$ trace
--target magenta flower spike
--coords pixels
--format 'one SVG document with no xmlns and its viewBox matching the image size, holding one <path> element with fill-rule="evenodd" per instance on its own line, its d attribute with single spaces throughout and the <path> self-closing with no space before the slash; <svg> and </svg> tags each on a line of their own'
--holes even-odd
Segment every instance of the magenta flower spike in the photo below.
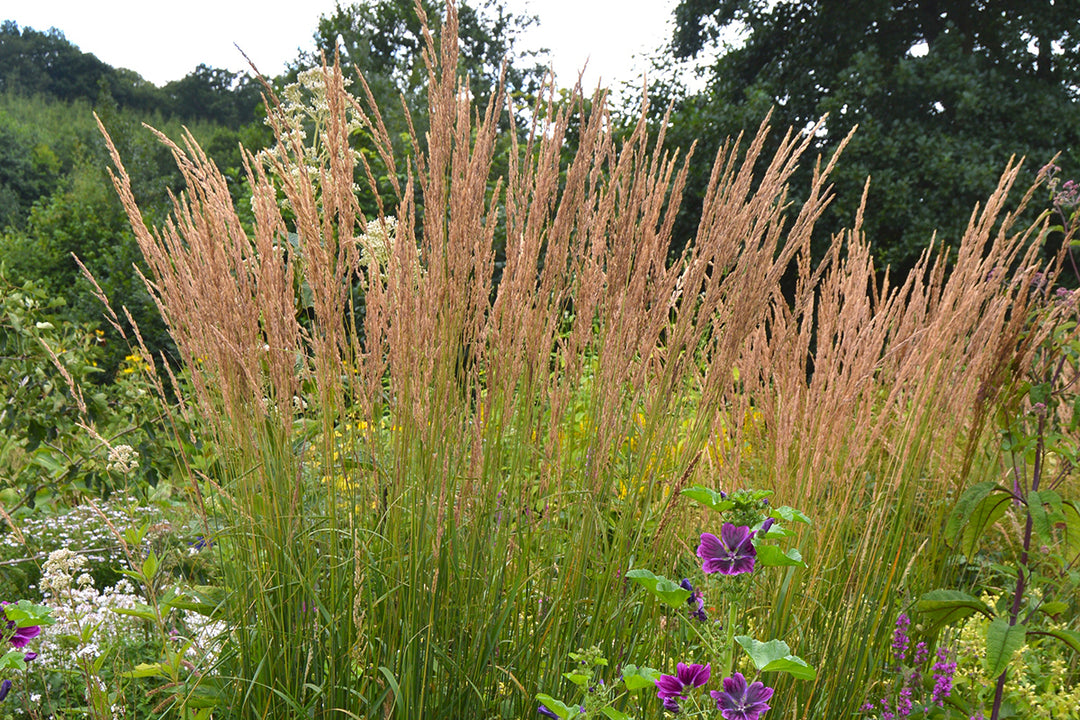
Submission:
<svg viewBox="0 0 1080 720">
<path fill-rule="evenodd" d="M 697 549 L 697 554 L 703 561 L 702 569 L 706 573 L 720 573 L 726 575 L 732 575 L 753 572 L 755 563 L 756 551 L 752 542 L 754 534 L 747 526 L 736 526 L 730 523 L 723 523 L 720 539 L 710 533 L 702 533 L 700 544 Z"/>
</svg>

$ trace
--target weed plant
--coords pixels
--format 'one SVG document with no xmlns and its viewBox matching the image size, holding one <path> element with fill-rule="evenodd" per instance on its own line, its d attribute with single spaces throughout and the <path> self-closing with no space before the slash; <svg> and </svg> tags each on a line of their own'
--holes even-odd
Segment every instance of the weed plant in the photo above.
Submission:
<svg viewBox="0 0 1080 720">
<path fill-rule="evenodd" d="M 527 717 L 539 688 L 558 696 L 565 659 L 580 648 L 597 647 L 611 664 L 674 667 L 681 645 L 660 609 L 624 578 L 635 567 L 683 578 L 696 537 L 719 529 L 679 492 L 693 483 L 721 490 L 763 487 L 816 520 L 798 539 L 809 569 L 793 570 L 749 596 L 740 618 L 818 667 L 814 682 L 776 681 L 770 718 L 837 718 L 856 709 L 880 670 L 898 612 L 907 598 L 943 581 L 941 518 L 969 475 L 996 472 L 983 441 L 990 406 L 1030 360 L 1017 352 L 1042 232 L 1012 226 L 1031 193 L 1007 210 L 1018 167 L 1012 164 L 954 249 L 930 249 L 902 286 L 879 280 L 859 216 L 819 265 L 810 264 L 810 233 L 830 198 L 828 176 L 837 158 L 818 160 L 810 195 L 795 211 L 787 199 L 787 180 L 813 147 L 815 132 L 788 132 L 773 158 L 761 154 L 769 126 L 725 144 L 716 157 L 698 232 L 679 258 L 667 257 L 688 164 L 698 157 L 660 152 L 664 137 L 649 137 L 645 115 L 617 142 L 604 94 L 558 102 L 550 88 L 531 109 L 513 108 L 500 90 L 486 107 L 474 107 L 457 69 L 456 9 L 448 3 L 442 46 L 426 39 L 430 130 L 398 158 L 371 98 L 350 96 L 340 67 L 329 64 L 304 90 L 309 112 L 269 98 L 274 149 L 245 156 L 252 208 L 237 209 L 226 181 L 191 136 L 167 143 L 186 181 L 169 221 L 153 230 L 145 223 L 115 147 L 115 183 L 152 275 L 146 279 L 184 361 L 180 381 L 144 349 L 147 372 L 163 396 L 176 392 L 176 426 L 197 425 L 217 460 L 187 464 L 193 505 L 213 527 L 224 599 L 215 611 L 230 628 L 215 671 L 218 708 L 237 717 Z M 395 203 L 361 210 L 356 186 Z M 780 280 L 791 271 L 797 279 L 793 296 L 784 296 Z M 178 713 L 206 676 L 175 697 Z M 565 159 L 570 126 L 576 128 L 576 151 Z M 354 150 L 357 135 L 375 151 Z M 496 255 L 506 257 L 496 284 Z"/>
</svg>

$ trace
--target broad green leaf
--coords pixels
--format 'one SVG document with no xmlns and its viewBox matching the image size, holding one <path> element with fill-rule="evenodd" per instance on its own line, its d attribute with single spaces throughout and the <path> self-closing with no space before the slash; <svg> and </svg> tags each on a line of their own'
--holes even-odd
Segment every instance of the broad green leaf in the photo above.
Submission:
<svg viewBox="0 0 1080 720">
<path fill-rule="evenodd" d="M 1067 501 L 1062 503 L 1062 522 L 1065 527 L 1064 539 L 1068 556 L 1074 556 L 1080 552 L 1080 509 L 1074 501 Z"/>
<path fill-rule="evenodd" d="M 615 709 L 609 706 L 602 708 L 601 713 L 611 720 L 631 720 L 630 716 Z"/>
<path fill-rule="evenodd" d="M 810 665 L 797 656 L 789 655 L 789 656 L 775 660 L 771 662 L 763 668 L 761 668 L 762 672 L 768 672 L 772 671 L 785 672 L 798 679 L 811 680 L 815 679 L 816 675 L 815 669 L 809 666 Z"/>
<path fill-rule="evenodd" d="M 931 631 L 944 625 L 952 623 L 967 617 L 978 611 L 989 618 L 993 618 L 994 614 L 992 610 L 980 600 L 964 592 L 953 590 L 940 589 L 925 593 L 915 604 L 915 610 L 923 616 Z"/>
<path fill-rule="evenodd" d="M 783 641 L 776 639 L 763 643 L 757 641 L 749 636 L 736 636 L 735 639 L 752 659 L 756 668 L 761 671 L 775 671 L 786 672 L 800 679 L 812 679 L 816 676 L 816 672 L 805 661 L 791 654 L 789 646 Z"/>
<path fill-rule="evenodd" d="M 57 621 L 51 616 L 52 608 L 44 605 L 38 605 L 25 600 L 3 606 L 3 612 L 8 622 L 13 622 L 17 628 L 28 627 L 38 625 L 52 625 Z"/>
<path fill-rule="evenodd" d="M 657 679 L 661 676 L 660 672 L 648 667 L 638 667 L 632 664 L 627 664 L 622 667 L 622 675 L 623 681 L 628 691 L 633 692 L 646 688 L 653 688 Z"/>
<path fill-rule="evenodd" d="M 682 490 L 681 494 L 699 502 L 709 508 L 715 511 L 720 512 L 734 507 L 735 503 L 732 501 L 721 497 L 720 493 L 708 488 L 696 485 Z"/>
<path fill-rule="evenodd" d="M 773 517 L 781 519 L 787 522 L 799 522 L 810 525 L 811 521 L 809 517 L 797 509 L 787 506 L 780 506 L 771 510 L 768 514 Z"/>
<path fill-rule="evenodd" d="M 1004 672 L 1014 654 L 1024 646 L 1026 637 L 1026 626 L 1021 624 L 1010 626 L 1007 618 L 1000 617 L 993 620 L 988 626 L 986 632 L 986 654 L 983 660 L 983 666 L 989 678 L 996 678 Z"/>
<path fill-rule="evenodd" d="M 640 584 L 656 597 L 670 606 L 677 609 L 685 603 L 692 593 L 670 580 L 662 576 L 658 576 L 645 569 L 635 569 L 627 572 L 626 577 Z"/>
<path fill-rule="evenodd" d="M 741 645 L 753 661 L 758 670 L 762 670 L 771 662 L 790 656 L 790 647 L 783 641 L 776 639 L 764 643 L 757 641 L 749 636 L 741 635 L 734 638 Z"/>
<path fill-rule="evenodd" d="M 763 545 L 756 548 L 756 563 L 761 566 L 769 567 L 782 566 L 791 566 L 806 567 L 799 550 L 795 548 L 791 548 L 786 551 L 782 551 L 778 546 L 772 545 Z"/>
<path fill-rule="evenodd" d="M 568 680 L 576 685 L 583 687 L 586 686 L 590 679 L 590 675 L 576 672 L 567 672 L 562 675 Z"/>
<path fill-rule="evenodd" d="M 542 693 L 536 695 L 536 699 L 546 707 L 557 715 L 563 720 L 567 720 L 580 714 L 580 708 L 568 706 L 560 701 L 555 699 L 548 695 Z"/>
<path fill-rule="evenodd" d="M 9 651 L 0 658 L 0 670 L 8 669 L 12 669 L 21 671 L 26 669 L 26 664 L 24 658 L 25 654 L 25 650 L 17 649 Z"/>
</svg>

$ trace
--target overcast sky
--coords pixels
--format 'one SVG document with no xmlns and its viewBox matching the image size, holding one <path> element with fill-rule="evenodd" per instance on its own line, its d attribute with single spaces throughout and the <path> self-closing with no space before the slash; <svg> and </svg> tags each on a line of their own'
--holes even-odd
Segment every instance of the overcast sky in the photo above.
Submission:
<svg viewBox="0 0 1080 720">
<path fill-rule="evenodd" d="M 42 31 L 55 26 L 74 44 L 114 67 L 130 68 L 157 85 L 181 78 L 201 63 L 233 70 L 246 69 L 247 65 L 233 43 L 239 46 L 265 75 L 277 75 L 300 49 L 310 49 L 319 16 L 333 11 L 334 0 L 185 0 L 177 3 L 154 0 L 0 0 L 0 17 Z M 585 88 L 593 88 L 601 78 L 606 86 L 634 80 L 647 65 L 644 61 L 633 62 L 635 55 L 649 54 L 670 36 L 671 18 L 677 0 L 506 0 L 512 12 L 531 12 L 541 19 L 525 38 L 526 48 L 548 47 L 560 85 L 572 85 L 580 68 L 588 61 Z"/>
</svg>

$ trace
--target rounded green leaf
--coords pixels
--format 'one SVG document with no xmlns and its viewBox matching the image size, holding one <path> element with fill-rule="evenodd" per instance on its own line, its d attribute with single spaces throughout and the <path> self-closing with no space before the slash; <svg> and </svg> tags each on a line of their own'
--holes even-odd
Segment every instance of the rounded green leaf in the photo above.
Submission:
<svg viewBox="0 0 1080 720">
<path fill-rule="evenodd" d="M 665 577 L 655 575 L 646 569 L 635 569 L 627 572 L 626 577 L 636 582 L 644 587 L 651 593 L 662 601 L 674 608 L 679 608 L 685 603 L 692 593 Z"/>
</svg>

